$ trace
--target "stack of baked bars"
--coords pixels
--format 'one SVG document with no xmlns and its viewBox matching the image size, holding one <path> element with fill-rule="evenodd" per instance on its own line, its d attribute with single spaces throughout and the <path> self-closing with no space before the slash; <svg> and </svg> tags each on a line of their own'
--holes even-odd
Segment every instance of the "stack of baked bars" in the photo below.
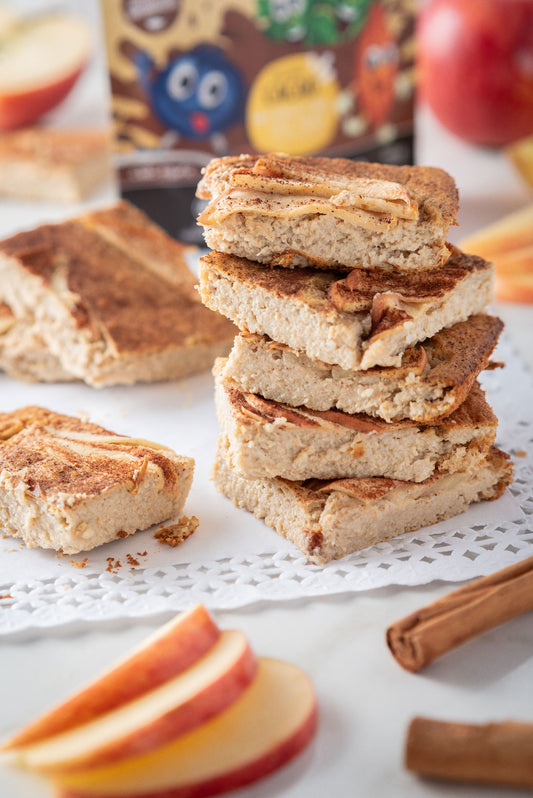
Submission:
<svg viewBox="0 0 533 798">
<path fill-rule="evenodd" d="M 370 545 L 463 512 L 471 502 L 498 497 L 513 478 L 508 456 L 493 446 L 498 422 L 476 380 L 486 367 L 503 325 L 500 320 L 483 313 L 492 296 L 493 268 L 488 262 L 450 247 L 445 241 L 458 209 L 458 194 L 451 176 L 436 168 L 359 163 L 346 160 L 267 155 L 219 158 L 210 163 L 199 185 L 198 195 L 210 202 L 199 217 L 210 252 L 200 260 L 200 293 L 204 304 L 231 319 L 240 330 L 228 359 L 219 359 L 215 365 L 217 410 L 221 429 L 214 471 L 216 487 L 237 505 L 248 509 L 299 547 L 313 563 L 324 563 Z"/>
</svg>

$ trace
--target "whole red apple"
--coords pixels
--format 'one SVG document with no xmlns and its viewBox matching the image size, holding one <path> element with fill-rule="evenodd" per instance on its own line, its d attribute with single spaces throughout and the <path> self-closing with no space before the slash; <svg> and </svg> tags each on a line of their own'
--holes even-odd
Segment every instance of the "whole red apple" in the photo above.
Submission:
<svg viewBox="0 0 533 798">
<path fill-rule="evenodd" d="M 473 143 L 499 146 L 533 133 L 533 0 L 429 0 L 420 13 L 418 24 L 418 50 L 421 95 L 444 126 L 455 134 Z"/>
</svg>

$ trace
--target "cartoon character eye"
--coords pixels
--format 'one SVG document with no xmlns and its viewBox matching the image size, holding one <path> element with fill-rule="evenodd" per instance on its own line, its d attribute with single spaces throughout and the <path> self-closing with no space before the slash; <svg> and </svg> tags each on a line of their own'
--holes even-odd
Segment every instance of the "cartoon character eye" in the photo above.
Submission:
<svg viewBox="0 0 533 798">
<path fill-rule="evenodd" d="M 397 45 L 393 42 L 389 42 L 384 49 L 384 55 L 386 62 L 393 65 L 398 63 L 399 59 L 399 53 Z"/>
<path fill-rule="evenodd" d="M 381 46 L 376 44 L 368 47 L 365 58 L 368 66 L 372 69 L 377 68 L 383 61 L 383 52 Z"/>
<path fill-rule="evenodd" d="M 226 76 L 220 70 L 211 70 L 204 75 L 200 82 L 198 89 L 198 100 L 201 107 L 208 109 L 212 109 L 220 105 L 225 98 L 228 90 L 228 84 Z"/>
<path fill-rule="evenodd" d="M 174 67 L 168 76 L 166 85 L 169 96 L 175 100 L 180 101 L 186 100 L 194 93 L 198 79 L 198 73 L 194 64 L 190 61 L 182 61 Z"/>
</svg>

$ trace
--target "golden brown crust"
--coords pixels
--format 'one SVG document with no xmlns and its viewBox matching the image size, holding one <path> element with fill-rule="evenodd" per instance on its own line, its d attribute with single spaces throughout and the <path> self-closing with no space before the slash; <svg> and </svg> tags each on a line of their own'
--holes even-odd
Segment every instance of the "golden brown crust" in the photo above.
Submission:
<svg viewBox="0 0 533 798">
<path fill-rule="evenodd" d="M 281 298 L 291 297 L 302 300 L 327 312 L 335 311 L 333 304 L 327 297 L 327 292 L 331 284 L 336 280 L 342 278 L 342 273 L 333 271 L 318 271 L 312 268 L 286 269 L 279 267 L 266 267 L 244 258 L 219 252 L 212 251 L 200 259 L 222 274 L 226 274 L 236 281 L 266 289 Z"/>
<path fill-rule="evenodd" d="M 272 423 L 279 420 L 301 427 L 318 427 L 318 422 L 308 415 L 288 406 L 279 404 L 254 394 L 244 393 L 235 387 L 227 386 L 226 390 L 229 401 L 233 410 L 246 420 L 247 418 L 264 423 Z"/>
<path fill-rule="evenodd" d="M 21 233 L 0 242 L 0 254 L 15 259 L 20 268 L 37 277 L 53 292 L 61 285 L 61 299 L 67 304 L 73 323 L 93 340 L 104 338 L 117 354 L 149 352 L 232 339 L 234 332 L 233 324 L 204 307 L 194 289 L 194 278 L 183 259 L 184 247 L 156 228 L 144 214 L 121 201 L 117 206 L 57 225 L 44 225 L 31 231 Z"/>
<path fill-rule="evenodd" d="M 397 489 L 401 491 L 404 486 L 410 484 L 400 480 L 377 477 L 369 478 L 349 478 L 334 480 L 308 480 L 299 486 L 299 497 L 306 502 L 314 502 L 316 493 L 322 494 L 326 496 L 334 492 L 344 493 L 364 505 L 368 505 Z M 489 448 L 487 460 L 495 472 L 501 474 L 500 478 L 494 488 L 494 493 L 490 498 L 495 499 L 500 497 L 513 479 L 513 468 L 512 463 L 508 455 L 494 445 Z M 420 485 L 428 485 L 439 480 L 441 474 L 437 471 Z"/>
<path fill-rule="evenodd" d="M 395 430 L 406 428 L 418 429 L 424 425 L 409 419 L 405 419 L 388 422 L 362 413 L 349 414 L 339 410 L 318 411 L 303 407 L 294 408 L 257 395 L 242 392 L 232 384 L 225 383 L 225 388 L 233 413 L 239 417 L 240 423 L 245 424 L 248 418 L 254 423 L 269 424 L 278 421 L 298 427 L 317 427 L 331 424 L 369 434 L 391 433 Z M 470 429 L 482 425 L 491 426 L 495 432 L 497 419 L 487 402 L 483 391 L 476 382 L 463 403 L 451 414 L 434 425 L 438 436 L 445 437 L 448 430 L 456 430 L 462 427 Z"/>
<path fill-rule="evenodd" d="M 353 207 L 377 213 L 385 213 L 402 218 L 417 219 L 419 213 L 417 204 L 405 187 L 397 182 L 366 177 L 355 178 L 326 171 L 309 162 L 305 164 L 295 158 L 270 154 L 259 157 L 252 168 L 245 167 L 232 170 L 231 179 L 233 185 L 267 192 L 273 194 L 306 195 L 328 199 L 337 197 L 338 207 Z"/>
<path fill-rule="evenodd" d="M 413 415 L 410 411 L 403 414 L 423 424 L 434 424 L 454 411 L 464 400 L 480 372 L 490 367 L 490 358 L 504 325 L 501 319 L 483 314 L 477 314 L 440 331 L 431 338 L 404 352 L 400 366 L 392 367 L 375 366 L 363 372 L 352 370 L 336 374 L 347 388 L 351 385 L 354 392 L 362 389 L 365 384 L 377 390 L 380 382 L 385 393 L 391 395 L 416 384 L 418 396 L 427 398 Z M 324 379 L 329 384 L 335 383 L 334 370 L 327 363 L 311 361 L 286 345 L 257 334 L 241 333 L 242 351 L 248 360 L 244 366 L 244 373 L 238 374 L 235 362 L 229 372 L 236 383 L 244 390 L 279 399 L 269 381 L 268 372 L 273 371 L 273 384 L 278 383 L 292 358 L 296 357 L 300 384 L 306 382 L 306 369 L 310 369 L 308 378 L 321 392 Z M 337 407 L 356 413 L 355 403 L 346 406 L 346 396 L 339 405 L 338 393 L 330 393 L 330 408 Z M 295 383 L 295 393 L 284 394 L 284 401 L 294 406 L 301 403 L 305 394 Z M 310 407 L 326 409 L 325 400 L 321 394 L 319 401 L 314 395 L 314 389 L 310 389 Z M 271 350 L 277 350 L 282 356 L 269 356 Z M 373 415 L 382 416 L 380 412 L 373 411 Z M 402 417 L 398 412 L 391 417 Z M 291 394 L 300 398 L 287 398 Z M 284 367 L 277 368 L 282 362 Z"/>
<path fill-rule="evenodd" d="M 53 165 L 75 166 L 95 157 L 105 155 L 110 149 L 110 133 L 106 130 L 96 130 L 76 129 L 62 130 L 42 127 L 44 128 L 28 128 L 2 134 L 0 138 L 0 160 L 18 160 Z"/>
<path fill-rule="evenodd" d="M 414 166 L 400 166 L 373 163 L 359 162 L 341 158 L 305 157 L 292 156 L 289 160 L 293 166 L 302 176 L 311 171 L 319 170 L 327 174 L 355 179 L 369 179 L 395 182 L 404 186 L 418 203 L 421 215 L 427 216 L 447 227 L 454 223 L 458 208 L 458 193 L 453 178 L 443 170 L 434 167 Z M 230 186 L 230 176 L 233 169 L 253 169 L 260 156 L 243 155 L 215 159 L 206 167 L 204 176 L 198 187 L 198 196 L 207 199 L 217 197 Z"/>
<path fill-rule="evenodd" d="M 409 315 L 408 306 L 438 301 L 456 287 L 459 282 L 473 272 L 489 269 L 490 265 L 481 258 L 455 250 L 442 269 L 399 274 L 383 269 L 364 270 L 355 268 L 346 276 L 341 272 L 329 270 L 321 271 L 311 268 L 290 269 L 274 266 L 270 268 L 259 265 L 247 259 L 218 252 L 210 252 L 201 259 L 219 272 L 228 274 L 237 281 L 263 288 L 282 298 L 298 298 L 318 310 L 328 314 L 334 311 L 346 313 L 372 312 L 371 336 L 379 334 L 401 323 Z"/>
<path fill-rule="evenodd" d="M 100 210 L 92 211 L 76 219 L 85 229 L 92 231 L 128 254 L 135 253 L 135 258 L 142 262 L 144 266 L 196 300 L 197 296 L 195 289 L 196 278 L 185 264 L 184 256 L 189 252 L 195 251 L 195 248 L 184 244 L 171 237 L 160 227 L 154 223 L 140 210 L 128 202 L 120 201 L 113 206 Z"/>
<path fill-rule="evenodd" d="M 445 264 L 438 269 L 400 273 L 384 269 L 375 269 L 371 271 L 362 269 L 354 269 L 345 277 L 332 284 L 328 291 L 328 296 L 334 306 L 341 312 L 354 312 L 372 309 L 374 326 L 378 325 L 389 310 L 401 302 L 421 303 L 438 300 L 454 289 L 458 282 L 469 273 L 486 267 L 486 261 L 474 255 L 467 255 L 455 250 Z M 378 304 L 374 299 L 377 295 L 382 295 Z"/>
<path fill-rule="evenodd" d="M 180 458 L 171 451 L 144 441 L 118 436 L 102 427 L 76 418 L 56 413 L 41 407 L 29 406 L 10 413 L 0 413 L 0 469 L 8 474 L 14 486 L 21 484 L 36 498 L 49 499 L 68 493 L 70 506 L 119 485 L 129 484 L 133 493 L 150 464 L 161 471 L 165 488 L 171 490 L 179 480 L 181 468 L 189 462 L 188 458 Z"/>
<path fill-rule="evenodd" d="M 477 314 L 464 321 L 442 330 L 422 345 L 425 349 L 430 370 L 425 378 L 429 383 L 458 386 L 471 385 L 476 376 L 489 365 L 489 359 L 504 327 L 501 319 L 483 314 Z"/>
</svg>

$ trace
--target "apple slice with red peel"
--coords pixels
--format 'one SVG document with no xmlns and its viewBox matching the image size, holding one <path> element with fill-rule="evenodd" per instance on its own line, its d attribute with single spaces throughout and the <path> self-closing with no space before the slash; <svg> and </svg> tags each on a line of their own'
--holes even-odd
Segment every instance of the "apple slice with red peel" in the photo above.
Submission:
<svg viewBox="0 0 533 798">
<path fill-rule="evenodd" d="M 0 61 L 0 130 L 6 130 L 31 123 L 63 100 L 76 82 L 88 61 L 91 46 L 89 29 L 83 20 L 65 14 L 53 13 L 14 19 L 1 36 L 0 43 L 2 54 Z"/>
<path fill-rule="evenodd" d="M 14 750 L 13 755 L 15 763 L 46 775 L 57 775 L 117 762 L 155 749 L 202 724 L 237 700 L 253 679 L 257 668 L 257 662 L 245 636 L 241 631 L 222 631 L 217 642 L 204 656 L 181 674 L 148 693 L 89 723 L 31 746 Z"/>
<path fill-rule="evenodd" d="M 11 750 L 39 742 L 94 720 L 98 717 L 140 697 L 181 673 L 206 654 L 219 638 L 221 631 L 204 605 L 199 604 L 182 613 L 161 628 L 118 664 L 74 695 L 26 727 L 3 745 L 2 750 Z"/>
<path fill-rule="evenodd" d="M 204 798 L 244 786 L 265 776 L 282 766 L 304 749 L 314 736 L 317 722 L 317 708 L 313 687 L 305 673 L 295 666 L 273 659 L 261 658 L 257 674 L 252 684 L 230 708 L 175 742 L 149 754 L 110 767 L 87 771 L 63 778 L 54 784 L 56 795 L 60 798 Z"/>
</svg>

